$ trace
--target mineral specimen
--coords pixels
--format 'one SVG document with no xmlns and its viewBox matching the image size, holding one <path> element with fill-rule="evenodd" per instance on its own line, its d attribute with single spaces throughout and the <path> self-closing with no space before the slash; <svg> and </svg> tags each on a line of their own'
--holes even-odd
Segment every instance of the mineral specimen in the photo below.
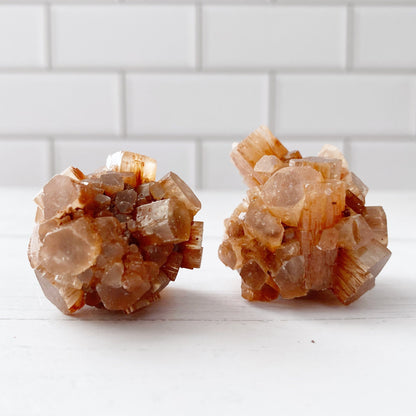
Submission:
<svg viewBox="0 0 416 416">
<path fill-rule="evenodd" d="M 175 173 L 170 172 L 159 181 L 155 181 L 156 162 L 149 157 L 129 152 L 118 152 L 108 157 L 106 167 L 86 176 L 78 169 L 71 167 L 51 179 L 34 199 L 37 205 L 36 224 L 30 240 L 28 254 L 30 263 L 47 298 L 65 313 L 73 313 L 86 305 L 131 313 L 157 300 L 162 289 L 175 280 L 180 267 L 192 269 L 201 267 L 203 223 L 192 220 L 202 206 L 194 193 Z"/>
<path fill-rule="evenodd" d="M 325 145 L 317 157 L 302 157 L 299 151 L 289 152 L 266 127 L 260 127 L 232 149 L 231 157 L 249 188 L 246 199 L 237 207 L 231 217 L 225 220 L 226 235 L 219 249 L 219 257 L 226 266 L 239 271 L 242 281 L 242 296 L 248 300 L 270 301 L 280 296 L 287 299 L 305 296 L 311 291 L 331 290 L 343 304 L 349 304 L 374 286 L 375 278 L 387 262 L 391 254 L 387 247 L 387 225 L 386 216 L 382 207 L 365 207 L 365 199 L 368 189 L 356 175 L 349 171 L 347 162 L 341 152 L 333 146 Z"/>
</svg>

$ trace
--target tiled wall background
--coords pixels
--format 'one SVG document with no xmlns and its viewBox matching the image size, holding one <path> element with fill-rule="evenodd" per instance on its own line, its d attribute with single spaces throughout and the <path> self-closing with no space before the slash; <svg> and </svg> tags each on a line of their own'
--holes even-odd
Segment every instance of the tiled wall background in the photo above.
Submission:
<svg viewBox="0 0 416 416">
<path fill-rule="evenodd" d="M 121 149 L 137 151 L 158 158 L 161 173 L 173 169 L 195 187 L 209 189 L 242 187 L 241 182 L 228 157 L 232 141 L 240 140 L 259 125 L 266 124 L 291 148 L 297 148 L 307 155 L 316 153 L 323 143 L 334 143 L 344 150 L 354 171 L 375 189 L 416 189 L 416 1 L 338 0 L 269 1 L 241 0 L 159 0 L 138 1 L 74 0 L 38 1 L 0 0 L 0 185 L 40 185 L 53 174 L 72 164 L 89 171 L 102 164 L 106 154 Z"/>
</svg>

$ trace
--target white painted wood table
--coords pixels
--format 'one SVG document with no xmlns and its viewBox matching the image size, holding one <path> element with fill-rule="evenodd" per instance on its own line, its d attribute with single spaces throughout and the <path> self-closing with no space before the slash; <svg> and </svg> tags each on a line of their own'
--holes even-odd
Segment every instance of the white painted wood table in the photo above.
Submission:
<svg viewBox="0 0 416 416">
<path fill-rule="evenodd" d="M 2 189 L 0 199 L 0 415 L 149 415 L 169 414 L 186 415 L 247 415 L 251 414 L 308 415 L 343 415 L 416 414 L 416 226 L 415 222 L 416 194 L 370 192 L 368 202 L 374 205 L 383 204 L 388 213 L 392 258 L 377 279 L 376 287 L 355 303 L 346 308 L 325 297 L 287 301 L 280 300 L 267 304 L 246 302 L 240 297 L 239 276 L 222 265 L 216 255 L 222 232 L 222 222 L 241 198 L 241 193 L 199 193 L 204 206 L 199 218 L 206 221 L 204 243 L 205 249 L 202 269 L 193 271 L 182 270 L 177 280 L 164 291 L 160 302 L 131 316 L 108 313 L 101 310 L 87 310 L 74 317 L 64 316 L 44 298 L 26 258 L 26 249 L 35 206 L 30 202 L 35 190 Z"/>
</svg>

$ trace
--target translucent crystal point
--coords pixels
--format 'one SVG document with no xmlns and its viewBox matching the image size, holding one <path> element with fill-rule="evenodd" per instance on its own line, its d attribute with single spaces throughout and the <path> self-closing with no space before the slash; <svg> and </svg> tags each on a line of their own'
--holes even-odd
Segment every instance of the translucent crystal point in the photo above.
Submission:
<svg viewBox="0 0 416 416">
<path fill-rule="evenodd" d="M 260 184 L 264 184 L 276 171 L 282 168 L 287 166 L 287 164 L 279 159 L 276 155 L 264 155 L 255 165 L 253 171 L 253 176 Z"/>
<path fill-rule="evenodd" d="M 172 172 L 170 172 L 162 178 L 159 182 L 164 191 L 167 198 L 175 198 L 181 201 L 190 212 L 194 215 L 201 209 L 201 204 L 199 200 L 191 189 L 179 176 Z"/>
<path fill-rule="evenodd" d="M 249 206 L 243 222 L 243 225 L 247 233 L 266 247 L 271 251 L 276 250 L 281 244 L 283 237 L 284 229 L 280 221 L 266 209 L 260 199 L 257 199 L 251 202 Z"/>
<path fill-rule="evenodd" d="M 76 275 L 81 273 L 90 267 L 94 264 L 101 250 L 101 239 L 94 229 L 93 223 L 90 219 L 82 217 L 74 221 L 69 222 L 52 231 L 48 232 L 43 239 L 39 250 L 40 266 L 52 275 Z"/>
<path fill-rule="evenodd" d="M 295 159 L 291 159 L 289 162 L 289 166 L 294 166 L 298 167 L 305 166 L 309 166 L 321 173 L 324 180 L 331 179 L 340 179 L 341 175 L 341 169 L 342 165 L 341 160 L 337 159 L 328 158 L 320 157 L 305 157 L 307 158 Z"/>
<path fill-rule="evenodd" d="M 203 250 L 202 245 L 203 226 L 203 222 L 198 221 L 194 221 L 191 225 L 190 235 L 189 240 L 180 244 L 180 251 L 182 255 L 182 261 L 181 266 L 188 269 L 199 268 L 201 264 Z"/>
<path fill-rule="evenodd" d="M 290 260 L 284 261 L 278 272 L 273 279 L 278 286 L 282 297 L 286 299 L 290 299 L 306 295 L 308 291 L 305 286 L 305 261 L 302 255 L 289 258 Z"/>
<path fill-rule="evenodd" d="M 254 174 L 254 170 L 255 166 L 264 155 L 273 155 L 280 159 L 287 154 L 287 150 L 280 142 L 270 131 L 267 127 L 261 126 L 240 143 L 234 147 L 231 153 L 231 158 L 235 165 L 242 175 L 244 180 L 248 186 L 255 186 L 260 184 Z"/>
<path fill-rule="evenodd" d="M 120 151 L 107 156 L 106 167 L 109 171 L 121 172 L 134 173 L 139 183 L 154 181 L 156 176 L 156 168 L 157 164 L 155 160 L 147 156 L 131 152 Z"/>
<path fill-rule="evenodd" d="M 305 200 L 306 185 L 322 181 L 322 175 L 311 167 L 287 167 L 277 171 L 265 184 L 261 190 L 261 197 L 267 208 L 276 218 L 280 218 L 282 223 L 291 226 L 297 226 L 300 218 Z"/>
<path fill-rule="evenodd" d="M 355 250 L 341 249 L 338 256 L 336 274 L 332 289 L 334 293 L 342 303 L 349 304 L 358 298 L 369 289 L 373 287 L 375 283 L 375 279 L 390 257 L 391 253 L 387 248 L 374 239 L 368 245 Z"/>
<path fill-rule="evenodd" d="M 374 234 L 376 239 L 382 244 L 387 247 L 388 241 L 387 224 L 387 220 L 385 212 L 382 206 L 368 206 L 363 214 L 364 218 L 370 227 Z"/>
<path fill-rule="evenodd" d="M 89 188 L 78 181 L 66 175 L 56 175 L 48 182 L 40 193 L 35 197 L 35 201 L 42 213 L 41 216 L 41 220 L 48 220 L 52 218 L 65 215 L 74 210 L 84 208 L 88 203 L 92 201 L 98 192 L 97 189 Z"/>
<path fill-rule="evenodd" d="M 145 244 L 178 243 L 189 240 L 192 218 L 189 212 L 181 201 L 174 199 L 167 199 L 165 200 L 157 201 L 138 207 L 136 216 L 137 228 L 137 235 Z"/>
<path fill-rule="evenodd" d="M 339 180 L 326 180 L 328 181 L 308 184 L 305 191 L 305 201 L 302 207 L 299 224 L 299 229 L 310 230 L 318 230 L 334 226 L 342 217 L 342 213 L 345 208 L 345 186 L 343 182 Z"/>
</svg>

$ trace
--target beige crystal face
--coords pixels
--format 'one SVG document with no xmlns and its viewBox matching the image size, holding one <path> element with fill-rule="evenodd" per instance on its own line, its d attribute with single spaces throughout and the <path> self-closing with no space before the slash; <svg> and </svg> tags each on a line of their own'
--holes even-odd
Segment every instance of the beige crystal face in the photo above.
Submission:
<svg viewBox="0 0 416 416">
<path fill-rule="evenodd" d="M 181 267 L 192 269 L 201 267 L 203 223 L 193 219 L 201 206 L 199 200 L 186 183 L 171 171 L 159 181 L 155 181 L 156 161 L 149 157 L 129 152 L 118 152 L 108 157 L 106 167 L 86 176 L 78 169 L 71 167 L 49 181 L 35 199 L 37 205 L 36 224 L 30 240 L 28 254 L 31 265 L 47 298 L 65 313 L 73 313 L 86 305 L 131 313 L 157 300 L 161 291 L 175 279 Z"/>
<path fill-rule="evenodd" d="M 270 301 L 280 296 L 286 299 L 304 296 L 311 291 L 331 290 L 342 303 L 349 304 L 374 286 L 375 278 L 388 260 L 391 254 L 387 247 L 387 219 L 382 207 L 365 207 L 365 198 L 369 188 L 348 168 L 348 163 L 340 151 L 332 145 L 325 145 L 316 157 L 302 157 L 299 151 L 288 151 L 266 127 L 260 127 L 240 143 L 233 147 L 231 158 L 249 187 L 246 198 L 225 221 L 225 237 L 219 248 L 219 257 L 224 264 L 240 273 L 242 296 L 248 300 Z"/>
</svg>

